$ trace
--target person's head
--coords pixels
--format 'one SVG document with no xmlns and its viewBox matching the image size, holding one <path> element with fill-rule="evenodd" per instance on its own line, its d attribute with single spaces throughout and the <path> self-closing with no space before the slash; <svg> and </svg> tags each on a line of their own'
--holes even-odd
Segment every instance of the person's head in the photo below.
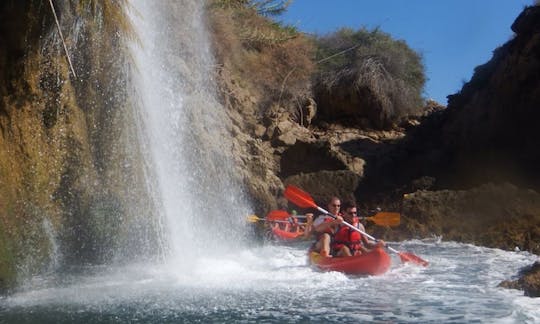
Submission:
<svg viewBox="0 0 540 324">
<path fill-rule="evenodd" d="M 346 221 L 351 222 L 354 217 L 357 217 L 357 207 L 354 201 L 346 201 L 342 206 L 342 207 L 344 218 Z"/>
<path fill-rule="evenodd" d="M 341 203 L 340 199 L 334 196 L 329 201 L 328 206 L 328 210 L 331 214 L 336 215 L 338 215 L 339 211 L 340 211 Z"/>
</svg>

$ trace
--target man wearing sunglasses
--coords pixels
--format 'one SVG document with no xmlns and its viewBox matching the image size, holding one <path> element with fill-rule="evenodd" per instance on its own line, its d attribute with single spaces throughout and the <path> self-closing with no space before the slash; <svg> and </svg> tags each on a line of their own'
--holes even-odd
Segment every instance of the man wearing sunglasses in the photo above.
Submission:
<svg viewBox="0 0 540 324">
<path fill-rule="evenodd" d="M 337 197 L 333 197 L 328 201 L 327 209 L 330 213 L 337 216 L 335 219 L 327 215 L 322 214 L 317 217 L 313 223 L 312 227 L 316 237 L 316 241 L 312 247 L 312 251 L 318 252 L 321 256 L 330 257 L 332 256 L 331 245 L 332 237 L 340 225 L 343 221 L 343 218 L 340 212 L 341 200 Z"/>
<path fill-rule="evenodd" d="M 340 225 L 334 233 L 331 243 L 331 250 L 335 256 L 346 256 L 359 255 L 370 251 L 370 249 L 380 246 L 384 246 L 385 242 L 381 240 L 377 241 L 370 240 L 367 237 L 345 225 Z M 345 202 L 343 206 L 344 211 L 343 216 L 343 220 L 364 232 L 366 231 L 362 223 L 361 224 L 357 215 L 357 208 L 355 202 Z"/>
</svg>

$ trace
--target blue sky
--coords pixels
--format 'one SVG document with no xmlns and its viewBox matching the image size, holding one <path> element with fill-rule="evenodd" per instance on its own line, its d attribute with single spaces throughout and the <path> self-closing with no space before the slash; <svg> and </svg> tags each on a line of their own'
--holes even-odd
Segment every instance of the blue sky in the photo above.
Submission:
<svg viewBox="0 0 540 324">
<path fill-rule="evenodd" d="M 447 101 L 446 96 L 460 90 L 464 82 L 469 81 L 476 66 L 486 63 L 492 56 L 492 51 L 513 37 L 511 25 L 526 5 L 532 5 L 534 0 L 293 0 L 286 13 L 276 19 L 297 27 L 303 32 L 323 35 L 334 31 L 341 27 L 350 27 L 356 30 L 364 26 L 371 30 L 376 26 L 394 38 L 406 41 L 409 46 L 422 55 L 428 79 L 424 95 L 446 105 Z"/>
</svg>

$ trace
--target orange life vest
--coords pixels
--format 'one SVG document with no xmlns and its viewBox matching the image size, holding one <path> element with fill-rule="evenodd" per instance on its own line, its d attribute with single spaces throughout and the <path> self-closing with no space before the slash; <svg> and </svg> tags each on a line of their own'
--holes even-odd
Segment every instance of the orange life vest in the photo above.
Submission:
<svg viewBox="0 0 540 324">
<path fill-rule="evenodd" d="M 343 246 L 347 246 L 350 250 L 351 254 L 355 255 L 355 252 L 360 250 L 362 246 L 362 234 L 359 232 L 352 229 L 345 225 L 341 225 L 338 229 L 333 238 L 331 245 L 331 249 L 336 252 L 340 250 Z M 358 218 L 354 218 L 352 225 L 357 228 L 359 223 Z"/>
</svg>

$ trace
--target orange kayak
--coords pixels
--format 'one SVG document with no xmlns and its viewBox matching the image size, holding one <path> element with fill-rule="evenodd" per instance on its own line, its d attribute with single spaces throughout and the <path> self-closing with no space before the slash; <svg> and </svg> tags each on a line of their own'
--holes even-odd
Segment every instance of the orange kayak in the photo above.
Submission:
<svg viewBox="0 0 540 324">
<path fill-rule="evenodd" d="M 304 231 L 303 230 L 291 232 L 291 231 L 284 230 L 279 228 L 272 228 L 272 232 L 275 238 L 288 241 L 293 240 L 300 238 L 304 235 Z"/>
<path fill-rule="evenodd" d="M 309 252 L 309 259 L 311 264 L 322 271 L 337 271 L 352 275 L 381 275 L 388 271 L 391 265 L 391 258 L 382 247 L 378 247 L 369 252 L 358 256 L 343 257 L 323 257 L 318 253 L 313 251 Z"/>
</svg>

